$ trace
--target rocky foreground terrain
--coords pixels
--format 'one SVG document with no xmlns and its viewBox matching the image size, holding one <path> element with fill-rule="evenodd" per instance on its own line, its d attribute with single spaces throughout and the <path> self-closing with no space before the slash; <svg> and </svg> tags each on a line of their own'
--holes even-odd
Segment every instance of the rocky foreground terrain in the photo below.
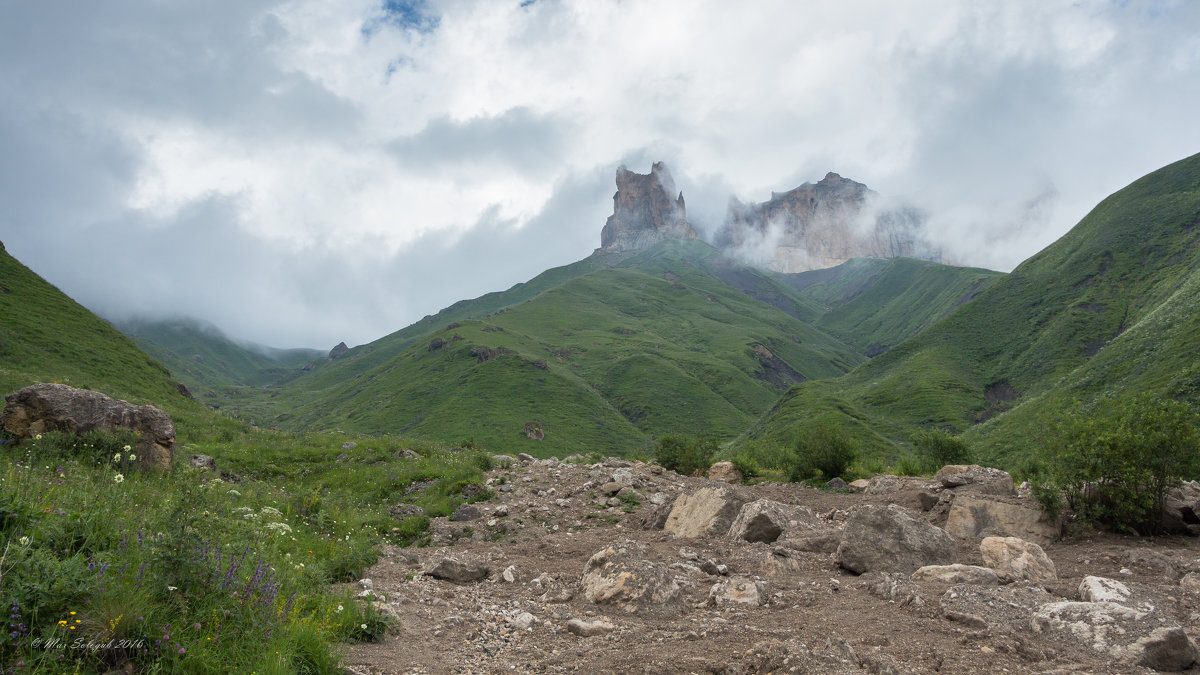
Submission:
<svg viewBox="0 0 1200 675">
<path fill-rule="evenodd" d="M 388 549 L 358 585 L 365 602 L 373 602 L 395 622 L 382 641 L 350 647 L 342 662 L 348 673 L 877 673 L 1086 673 L 1199 672 L 1195 643 L 1200 615 L 1200 551 L 1193 537 L 1136 538 L 1086 531 L 1060 536 L 1060 524 L 1043 518 L 1036 502 L 1021 496 L 1006 473 L 978 467 L 945 467 L 934 480 L 881 476 L 852 485 L 856 492 L 819 490 L 800 485 L 769 483 L 746 487 L 711 478 L 685 477 L 652 465 L 613 459 L 591 465 L 525 458 L 495 468 L 486 480 L 495 497 L 433 521 L 429 547 Z M 397 505 L 400 516 L 414 507 Z"/>
</svg>

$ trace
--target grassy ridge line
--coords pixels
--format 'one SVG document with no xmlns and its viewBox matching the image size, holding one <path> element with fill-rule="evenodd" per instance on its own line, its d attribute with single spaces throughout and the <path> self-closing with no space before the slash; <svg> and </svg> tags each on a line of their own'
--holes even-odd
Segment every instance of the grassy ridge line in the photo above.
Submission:
<svg viewBox="0 0 1200 675">
<path fill-rule="evenodd" d="M 825 377 L 838 374 L 863 360 L 832 337 L 722 281 L 709 262 L 717 252 L 700 242 L 669 242 L 625 259 L 620 264 L 578 276 L 481 321 L 457 322 L 423 340 L 383 366 L 360 375 L 276 423 L 301 428 L 335 428 L 374 432 L 433 433 L 446 442 L 469 438 L 493 448 L 542 455 L 594 450 L 619 453 L 647 447 L 653 435 L 683 430 L 733 436 L 777 398 L 775 385 L 761 378 L 764 367 L 754 348 L 761 344 L 801 377 Z M 792 292 L 761 274 L 753 281 L 780 298 Z M 535 442 L 524 437 L 525 422 L 536 422 L 546 429 L 546 439 Z M 496 358 L 475 358 L 471 352 L 495 352 Z M 433 340 L 444 341 L 445 346 L 434 350 Z"/>
<path fill-rule="evenodd" d="M 1060 399 L 1053 391 L 1075 377 L 1092 382 L 1078 394 L 1105 391 L 1131 394 L 1164 381 L 1164 376 L 1134 378 L 1126 382 L 1112 375 L 1085 376 L 1089 365 L 1124 333 L 1189 283 L 1197 265 L 1200 204 L 1200 156 L 1194 156 L 1154 172 L 1104 200 L 1068 234 L 926 330 L 835 382 L 804 383 L 749 432 L 746 439 L 786 446 L 799 425 L 822 415 L 841 414 L 889 440 L 877 450 L 884 454 L 904 451 L 908 435 L 925 425 L 964 431 L 986 418 L 1033 401 L 1040 409 Z M 971 433 L 990 455 L 1009 456 L 1021 435 L 1005 426 L 1028 424 L 1027 415 L 1009 413 Z M 1182 360 L 1165 350 L 1151 370 L 1181 366 Z M 1009 438 L 1007 450 L 989 448 L 989 436 Z M 1120 347 L 1133 353 L 1149 344 L 1137 337 Z M 848 414 L 821 402 L 825 399 L 839 400 Z"/>
</svg>

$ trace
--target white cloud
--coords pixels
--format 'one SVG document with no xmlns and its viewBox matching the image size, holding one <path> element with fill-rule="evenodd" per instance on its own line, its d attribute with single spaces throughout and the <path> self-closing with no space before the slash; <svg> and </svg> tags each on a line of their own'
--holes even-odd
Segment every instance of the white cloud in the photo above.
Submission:
<svg viewBox="0 0 1200 675">
<path fill-rule="evenodd" d="M 824 3 L 614 0 L 409 2 L 272 0 L 147 5 L 131 1 L 106 3 L 9 3 L 0 8 L 0 237 L 16 255 L 72 295 L 99 309 L 194 313 L 239 337 L 279 345 L 367 342 L 458 299 L 498 289 L 589 254 L 611 207 L 612 171 L 620 162 L 645 172 L 652 160 L 667 159 L 697 226 L 710 231 L 721 221 L 729 194 L 754 202 L 836 170 L 888 196 L 912 199 L 932 215 L 931 228 L 963 262 L 1007 269 L 1065 232 L 1098 200 L 1144 173 L 1200 149 L 1194 113 L 1200 101 L 1200 4 L 1016 1 L 984 5 L 935 0 Z M 154 289 L 132 286 L 102 264 L 134 249 L 155 256 Z"/>
</svg>

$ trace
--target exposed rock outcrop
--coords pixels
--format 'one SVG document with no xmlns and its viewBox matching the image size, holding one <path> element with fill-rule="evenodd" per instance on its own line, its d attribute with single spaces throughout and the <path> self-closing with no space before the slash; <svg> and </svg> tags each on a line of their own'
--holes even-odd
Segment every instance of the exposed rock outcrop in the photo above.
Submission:
<svg viewBox="0 0 1200 675">
<path fill-rule="evenodd" d="M 756 204 L 744 204 L 735 198 L 731 199 L 725 223 L 717 235 L 715 244 L 755 264 L 790 273 L 835 266 L 853 257 L 891 258 L 900 256 L 942 261 L 942 253 L 922 238 L 923 214 L 911 208 L 875 211 L 874 203 L 878 196 L 865 185 L 831 172 L 817 183 L 806 183 L 785 193 L 772 193 L 770 200 Z"/>
<path fill-rule="evenodd" d="M 328 354 L 327 358 L 331 360 L 335 359 L 343 355 L 349 351 L 349 348 L 345 342 L 339 342 L 336 346 L 332 348 Z"/>
<path fill-rule="evenodd" d="M 843 568 L 860 574 L 871 571 L 896 571 L 910 573 L 926 565 L 954 563 L 957 551 L 955 540 L 943 530 L 930 524 L 910 510 L 893 504 L 888 506 L 876 505 L 861 505 L 852 509 L 843 531 L 843 537 L 836 554 L 838 562 Z"/>
<path fill-rule="evenodd" d="M 138 458 L 137 463 L 141 468 L 163 470 L 170 469 L 174 454 L 175 429 L 168 415 L 154 406 L 136 406 L 125 401 L 111 398 L 98 392 L 70 387 L 66 385 L 42 383 L 23 388 L 5 398 L 5 406 L 0 422 L 3 428 L 18 439 L 24 439 L 48 431 L 80 434 L 98 430 L 110 432 L 125 429 L 138 433 L 139 439 L 133 451 Z"/>
<path fill-rule="evenodd" d="M 601 233 L 601 251 L 623 251 L 643 249 L 668 239 L 696 239 L 698 234 L 687 221 L 685 203 L 681 191 L 676 198 L 676 188 L 669 171 L 663 162 L 655 162 L 649 174 L 639 174 L 629 171 L 623 164 L 616 172 L 617 191 L 614 196 L 614 213 L 608 219 Z"/>
</svg>

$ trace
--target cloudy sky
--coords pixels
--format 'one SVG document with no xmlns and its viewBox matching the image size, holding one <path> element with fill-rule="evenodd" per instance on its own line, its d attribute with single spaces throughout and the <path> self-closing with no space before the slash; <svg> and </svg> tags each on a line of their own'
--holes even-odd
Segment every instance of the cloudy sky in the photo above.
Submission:
<svg viewBox="0 0 1200 675">
<path fill-rule="evenodd" d="M 0 0 L 0 239 L 12 254 L 85 305 L 112 319 L 131 314 L 184 314 L 213 322 L 233 336 L 281 347 L 366 343 L 455 301 L 499 289 L 591 254 L 612 204 L 614 170 L 621 163 L 645 173 L 654 159 L 666 159 L 700 229 L 718 225 L 730 194 L 753 202 L 835 171 L 930 210 L 932 236 L 967 263 L 1006 270 L 1063 234 L 1101 198 L 1155 168 L 1200 151 L 1200 2 L 904 1 L 549 0 L 155 0 L 91 2 Z"/>
</svg>

